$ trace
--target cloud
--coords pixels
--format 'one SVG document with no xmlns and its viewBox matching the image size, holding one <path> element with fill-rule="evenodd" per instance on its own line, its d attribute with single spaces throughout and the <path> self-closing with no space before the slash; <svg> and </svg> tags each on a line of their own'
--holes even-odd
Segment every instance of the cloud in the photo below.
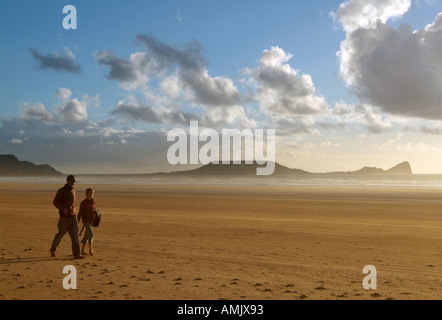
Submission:
<svg viewBox="0 0 442 320">
<path fill-rule="evenodd" d="M 420 128 L 421 132 L 428 134 L 437 135 L 442 135 L 442 125 L 430 127 L 426 125 L 422 125 Z"/>
<path fill-rule="evenodd" d="M 243 128 L 251 128 L 256 127 L 256 122 L 248 117 L 244 108 L 240 106 L 225 108 L 209 108 L 198 114 L 191 112 L 187 112 L 174 108 L 154 108 L 142 102 L 134 102 L 127 103 L 119 102 L 115 108 L 111 111 L 111 115 L 116 115 L 120 118 L 154 124 L 175 125 L 189 125 L 190 121 L 198 121 L 201 126 L 213 128 L 220 128 L 227 125 L 236 125 Z"/>
<path fill-rule="evenodd" d="M 140 34 L 135 38 L 139 43 L 143 44 L 147 47 L 149 56 L 155 61 L 156 67 L 160 70 L 168 69 L 177 64 L 182 68 L 188 70 L 195 70 L 206 66 L 207 62 L 202 54 L 203 48 L 197 40 L 193 40 L 184 45 L 168 44 L 152 36 Z"/>
<path fill-rule="evenodd" d="M 30 106 L 28 107 L 26 103 L 22 105 L 23 112 L 20 118 L 25 120 L 34 119 L 38 120 L 44 123 L 53 123 L 57 121 L 58 120 L 57 116 L 49 112 L 46 108 L 42 103 L 38 103 Z"/>
<path fill-rule="evenodd" d="M 168 145 L 166 138 L 163 133 L 149 132 L 128 127 L 117 129 L 99 126 L 91 121 L 84 121 L 76 124 L 66 123 L 44 123 L 37 119 L 26 119 L 18 118 L 0 119 L 0 135 L 6 143 L 2 144 L 2 152 L 14 154 L 26 160 L 38 163 L 48 163 L 63 172 L 92 173 L 141 173 L 149 171 L 161 171 L 154 168 L 164 167 L 167 162 L 166 156 Z M 17 134 L 21 131 L 25 131 L 24 135 L 17 139 Z"/>
<path fill-rule="evenodd" d="M 420 142 L 421 143 L 412 143 L 398 144 L 396 147 L 397 150 L 403 152 L 431 152 L 438 151 L 441 149 L 436 147 L 430 146 L 424 143 Z"/>
<path fill-rule="evenodd" d="M 258 86 L 257 97 L 263 110 L 270 115 L 284 115 L 317 114 L 325 111 L 328 106 L 323 96 L 317 93 L 310 75 L 306 74 L 301 75 L 287 63 L 293 55 L 285 53 L 280 47 L 273 47 L 269 50 L 264 50 L 254 76 Z"/>
<path fill-rule="evenodd" d="M 122 102 L 119 102 L 114 110 L 111 111 L 111 114 L 120 116 L 120 117 L 132 120 L 155 124 L 189 124 L 190 121 L 197 120 L 200 118 L 193 113 L 185 112 L 173 109 L 154 108 L 141 102 L 142 103 L 135 102 L 126 104 Z"/>
<path fill-rule="evenodd" d="M 123 118 L 158 124 L 180 124 L 184 121 L 199 120 L 203 124 L 212 125 L 217 127 L 223 123 L 231 124 L 235 122 L 247 126 L 257 125 L 254 121 L 248 118 L 245 111 L 241 105 L 243 98 L 233 80 L 227 77 L 219 76 L 211 76 L 207 68 L 207 62 L 203 55 L 203 47 L 195 40 L 182 44 L 169 44 L 148 35 L 139 35 L 135 38 L 139 44 L 145 47 L 145 51 L 131 54 L 129 58 L 120 58 L 108 51 L 99 51 L 95 56 L 98 63 L 110 68 L 107 79 L 119 81 L 121 88 L 127 90 L 141 89 L 145 99 L 144 103 L 134 99 L 128 103 L 120 103 L 110 114 Z M 198 108 L 198 113 L 179 110 L 183 106 Z"/>
<path fill-rule="evenodd" d="M 147 83 L 152 75 L 160 79 L 165 78 L 170 71 L 175 72 L 176 79 L 182 87 L 189 90 L 191 94 L 193 104 L 211 107 L 224 107 L 233 106 L 239 103 L 241 99 L 239 92 L 237 88 L 231 79 L 224 77 L 211 77 L 206 67 L 207 62 L 202 55 L 203 47 L 195 40 L 183 45 L 171 45 L 163 42 L 151 36 L 143 35 L 138 35 L 136 39 L 140 43 L 146 46 L 147 52 L 138 52 L 131 55 L 129 59 L 119 58 L 107 51 L 101 51 L 96 54 L 96 58 L 99 64 L 111 67 L 107 78 L 125 83 L 127 88 L 132 89 L 148 84 Z M 176 90 L 172 95 L 177 96 Z"/>
<path fill-rule="evenodd" d="M 151 36 L 143 35 L 138 35 L 137 40 L 147 46 L 147 54 L 153 60 L 156 67 L 161 70 L 166 70 L 171 69 L 174 65 L 178 66 L 177 74 L 182 84 L 193 93 L 194 103 L 210 107 L 233 106 L 240 102 L 240 95 L 238 90 L 231 79 L 224 77 L 211 77 L 206 67 L 207 62 L 202 55 L 203 48 L 195 39 L 187 44 L 179 46 L 167 44 Z"/>
<path fill-rule="evenodd" d="M 176 17 L 179 22 L 182 22 L 183 21 L 183 17 L 182 17 L 180 8 L 178 6 L 177 9 Z"/>
<path fill-rule="evenodd" d="M 385 23 L 392 18 L 399 17 L 406 13 L 411 6 L 411 0 L 350 0 L 341 4 L 337 12 L 331 12 L 331 15 L 334 19 L 339 21 L 347 33 L 351 33 L 359 28 L 375 28 L 378 21 Z"/>
<path fill-rule="evenodd" d="M 360 105 L 356 107 L 356 112 L 362 115 L 361 122 L 365 124 L 368 130 L 372 133 L 382 133 L 389 130 L 393 127 L 391 121 L 387 119 L 380 114 L 375 112 L 374 108 L 368 105 Z"/>
<path fill-rule="evenodd" d="M 22 144 L 23 142 L 23 141 L 19 139 L 14 138 L 10 140 L 9 139 L 9 143 L 14 144 Z"/>
<path fill-rule="evenodd" d="M 30 49 L 30 51 L 35 60 L 37 60 L 39 64 L 38 67 L 40 69 L 51 69 L 57 71 L 64 71 L 72 73 L 81 73 L 82 71 L 81 67 L 75 62 L 75 58 L 70 50 L 65 50 L 65 54 L 66 55 L 62 56 L 56 53 L 44 55 L 40 54 L 37 49 Z"/>
<path fill-rule="evenodd" d="M 113 115 L 118 115 L 129 118 L 134 120 L 138 120 L 143 121 L 149 123 L 161 123 L 163 122 L 159 117 L 152 107 L 148 106 L 143 103 L 139 104 L 124 104 L 120 102 L 116 107 L 111 113 Z"/>
<path fill-rule="evenodd" d="M 318 93 L 310 75 L 306 74 L 302 74 L 297 70 L 294 69 L 287 63 L 292 59 L 293 55 L 278 47 L 273 47 L 263 51 L 258 64 L 257 68 L 246 68 L 242 70 L 242 74 L 247 78 L 243 80 L 248 91 L 248 100 L 253 103 L 257 102 L 266 126 L 276 128 L 279 136 L 283 136 L 295 134 L 306 134 L 319 135 L 318 126 L 325 127 L 318 124 L 324 119 L 320 118 L 329 112 L 329 107 L 324 97 Z"/>
<path fill-rule="evenodd" d="M 363 1 L 349 1 L 343 4 L 337 14 L 339 19 L 347 33 L 338 55 L 340 59 L 340 76 L 357 96 L 362 104 L 367 104 L 378 107 L 384 112 L 396 115 L 425 119 L 442 120 L 442 53 L 442 12 L 438 15 L 434 22 L 423 29 L 414 31 L 409 26 L 402 24 L 396 29 L 384 23 L 390 18 L 399 16 L 407 11 L 410 5 L 409 1 L 372 1 L 366 2 L 375 7 L 377 20 L 375 26 L 368 26 L 366 22 L 372 16 L 364 14 Z"/>
<path fill-rule="evenodd" d="M 87 107 L 93 104 L 99 104 L 98 96 L 91 98 L 85 94 L 81 100 L 77 98 L 71 99 L 72 91 L 66 88 L 59 88 L 52 96 L 58 100 L 55 109 L 55 113 L 50 112 L 42 103 L 30 104 L 25 102 L 20 105 L 22 113 L 19 117 L 20 120 L 35 122 L 40 122 L 46 124 L 65 124 L 67 123 L 76 124 L 87 121 L 88 119 Z"/>
<path fill-rule="evenodd" d="M 96 123 L 88 119 L 87 106 L 95 101 L 87 96 L 80 98 L 72 97 L 72 91 L 66 88 L 59 88 L 52 96 L 57 99 L 52 112 L 41 103 L 32 104 L 24 103 L 20 105 L 21 115 L 7 118 L 0 117 L 0 135 L 2 139 L 2 152 L 14 154 L 27 160 L 39 163 L 49 163 L 62 172 L 67 166 L 70 170 L 80 170 L 80 172 L 112 172 L 117 169 L 121 172 L 143 172 L 149 163 L 159 167 L 166 161 L 167 143 L 164 133 L 151 132 L 135 129 L 127 125 L 119 129 L 112 126 L 116 124 L 112 118 Z"/>
<path fill-rule="evenodd" d="M 61 107 L 60 113 L 64 121 L 73 123 L 80 122 L 87 120 L 88 115 L 87 112 L 87 105 L 84 101 L 80 101 L 77 99 L 72 99 L 68 101 L 67 101 L 62 108 Z"/>
<path fill-rule="evenodd" d="M 222 127 L 229 126 L 233 126 L 237 128 L 253 128 L 257 127 L 257 122 L 249 117 L 245 109 L 241 106 L 233 106 L 226 108 L 208 108 L 200 115 L 198 119 L 202 126 L 221 129 Z"/>
<path fill-rule="evenodd" d="M 60 88 L 56 90 L 56 91 L 53 95 L 54 98 L 58 98 L 59 99 L 63 102 L 67 102 L 71 96 L 72 95 L 72 91 L 70 89 L 64 88 Z"/>
<path fill-rule="evenodd" d="M 273 120 L 277 129 L 278 136 L 284 136 L 296 134 L 319 135 L 320 133 L 317 127 L 315 118 L 311 116 L 274 116 L 272 120 Z"/>
<path fill-rule="evenodd" d="M 184 70 L 180 72 L 181 81 L 194 93 L 194 103 L 212 107 L 226 107 L 233 106 L 240 103 L 241 98 L 238 90 L 231 79 L 224 77 L 211 77 L 206 69 L 200 69 L 196 70 Z"/>
<path fill-rule="evenodd" d="M 331 114 L 324 119 L 330 119 L 330 122 L 336 124 L 336 128 L 347 128 L 350 126 L 354 126 L 363 125 L 370 133 L 379 134 L 388 131 L 394 127 L 393 124 L 399 120 L 397 118 L 383 114 L 379 108 L 366 104 L 361 104 L 359 103 L 352 105 L 347 104 L 341 101 L 341 102 L 336 103 Z"/>
<path fill-rule="evenodd" d="M 129 90 L 133 90 L 139 87 L 143 87 L 149 79 L 148 75 L 153 68 L 151 59 L 143 52 L 132 53 L 129 58 L 120 58 L 116 56 L 110 51 L 100 51 L 95 54 L 95 58 L 100 65 L 107 66 L 110 68 L 108 75 L 105 77 L 109 80 L 116 80 L 123 84 L 123 88 Z"/>
</svg>

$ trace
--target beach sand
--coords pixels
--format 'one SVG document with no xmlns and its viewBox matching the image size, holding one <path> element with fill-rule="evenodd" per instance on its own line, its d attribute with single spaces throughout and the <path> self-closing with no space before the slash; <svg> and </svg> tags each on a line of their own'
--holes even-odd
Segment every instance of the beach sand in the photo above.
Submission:
<svg viewBox="0 0 442 320">
<path fill-rule="evenodd" d="M 58 212 L 51 204 L 56 191 L 62 185 L 38 184 L 6 184 L 0 184 L 0 299 L 172 299 L 294 300 L 301 299 L 442 299 L 442 192 L 438 190 L 355 188 L 187 186 L 125 186 L 95 185 L 95 201 L 102 215 L 101 225 L 95 229 L 95 255 L 79 260 L 72 259 L 71 241 L 67 233 L 62 240 L 53 259 L 48 249 L 57 230 Z M 74 265 L 77 271 L 77 290 L 64 290 L 62 283 L 64 278 L 63 269 L 65 265 Z M 362 269 L 367 265 L 373 265 L 377 272 L 377 289 L 364 290 Z M 76 185 L 78 208 L 88 186 Z"/>
</svg>

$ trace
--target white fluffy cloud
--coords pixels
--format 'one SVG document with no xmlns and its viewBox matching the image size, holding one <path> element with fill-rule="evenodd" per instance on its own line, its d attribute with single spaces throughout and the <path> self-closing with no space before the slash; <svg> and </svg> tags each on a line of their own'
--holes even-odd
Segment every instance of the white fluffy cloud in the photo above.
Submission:
<svg viewBox="0 0 442 320">
<path fill-rule="evenodd" d="M 401 16 L 408 11 L 411 6 L 411 0 L 350 0 L 341 4 L 337 12 L 332 12 L 331 14 L 335 19 L 339 20 L 346 32 L 352 32 L 359 28 L 375 28 L 378 20 L 383 23 L 385 23 L 392 18 Z"/>
<path fill-rule="evenodd" d="M 53 95 L 54 98 L 58 98 L 59 99 L 63 102 L 67 102 L 71 96 L 72 95 L 72 91 L 70 89 L 64 88 L 60 88 L 56 90 L 56 91 Z"/>
<path fill-rule="evenodd" d="M 285 115 L 287 116 L 313 114 L 324 112 L 327 108 L 327 104 L 324 97 L 316 92 L 311 76 L 307 74 L 300 74 L 287 63 L 292 57 L 292 55 L 284 52 L 280 47 L 273 47 L 269 50 L 264 50 L 260 60 L 259 66 L 255 72 L 255 79 L 258 85 L 257 97 L 263 110 L 270 115 L 281 116 Z"/>
<path fill-rule="evenodd" d="M 413 31 L 409 25 L 401 24 L 397 30 L 386 23 L 389 18 L 401 16 L 410 8 L 410 1 L 401 0 L 379 1 L 368 1 L 350 0 L 342 5 L 335 15 L 339 20 L 347 33 L 346 38 L 341 44 L 341 48 L 338 54 L 340 59 L 340 75 L 345 82 L 354 92 L 362 103 L 378 107 L 385 112 L 396 115 L 426 119 L 442 120 L 442 63 L 442 12 L 438 15 L 434 22 L 423 29 Z M 367 13 L 367 6 L 371 6 L 375 9 Z"/>
<path fill-rule="evenodd" d="M 54 110 L 57 112 L 52 112 L 47 109 L 43 103 L 38 103 L 30 105 L 29 103 L 25 103 L 21 104 L 22 113 L 19 117 L 20 120 L 29 121 L 31 120 L 40 122 L 46 124 L 61 124 L 78 123 L 87 121 L 88 118 L 87 107 L 93 103 L 95 104 L 99 104 L 98 96 L 92 98 L 86 95 L 82 97 L 82 99 L 77 98 L 71 99 L 72 91 L 66 88 L 59 88 L 52 96 L 57 99 L 57 105 Z"/>
<path fill-rule="evenodd" d="M 60 110 L 60 113 L 63 119 L 63 121 L 68 122 L 81 122 L 87 120 L 88 115 L 87 112 L 87 106 L 85 102 L 77 99 L 74 99 L 67 101 Z"/>
</svg>

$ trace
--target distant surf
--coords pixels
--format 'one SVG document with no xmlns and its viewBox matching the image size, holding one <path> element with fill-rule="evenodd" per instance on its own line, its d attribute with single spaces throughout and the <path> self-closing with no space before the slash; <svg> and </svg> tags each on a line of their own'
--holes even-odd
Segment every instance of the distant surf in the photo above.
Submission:
<svg viewBox="0 0 442 320">
<path fill-rule="evenodd" d="M 168 185 L 238 185 L 251 186 L 255 185 L 264 186 L 316 186 L 339 187 L 375 187 L 398 188 L 442 189 L 442 174 L 385 175 L 359 175 L 355 176 L 349 175 L 317 176 L 296 176 L 286 177 L 280 176 L 270 177 L 248 176 L 162 176 L 139 174 L 76 174 L 78 187 L 85 185 Z M 62 184 L 65 182 L 64 177 L 0 177 L 0 183 L 31 183 Z"/>
</svg>

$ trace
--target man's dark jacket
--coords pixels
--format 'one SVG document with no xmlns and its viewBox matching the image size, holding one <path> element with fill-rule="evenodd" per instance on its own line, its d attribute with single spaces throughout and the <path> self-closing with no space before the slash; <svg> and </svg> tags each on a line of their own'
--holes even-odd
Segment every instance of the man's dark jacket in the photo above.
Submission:
<svg viewBox="0 0 442 320">
<path fill-rule="evenodd" d="M 74 188 L 69 186 L 67 184 L 60 188 L 57 192 L 53 202 L 54 206 L 58 208 L 60 217 L 71 217 L 75 215 L 74 211 L 75 209 L 75 192 Z M 67 210 L 69 214 L 68 215 L 64 215 L 64 209 L 68 209 Z"/>
</svg>

